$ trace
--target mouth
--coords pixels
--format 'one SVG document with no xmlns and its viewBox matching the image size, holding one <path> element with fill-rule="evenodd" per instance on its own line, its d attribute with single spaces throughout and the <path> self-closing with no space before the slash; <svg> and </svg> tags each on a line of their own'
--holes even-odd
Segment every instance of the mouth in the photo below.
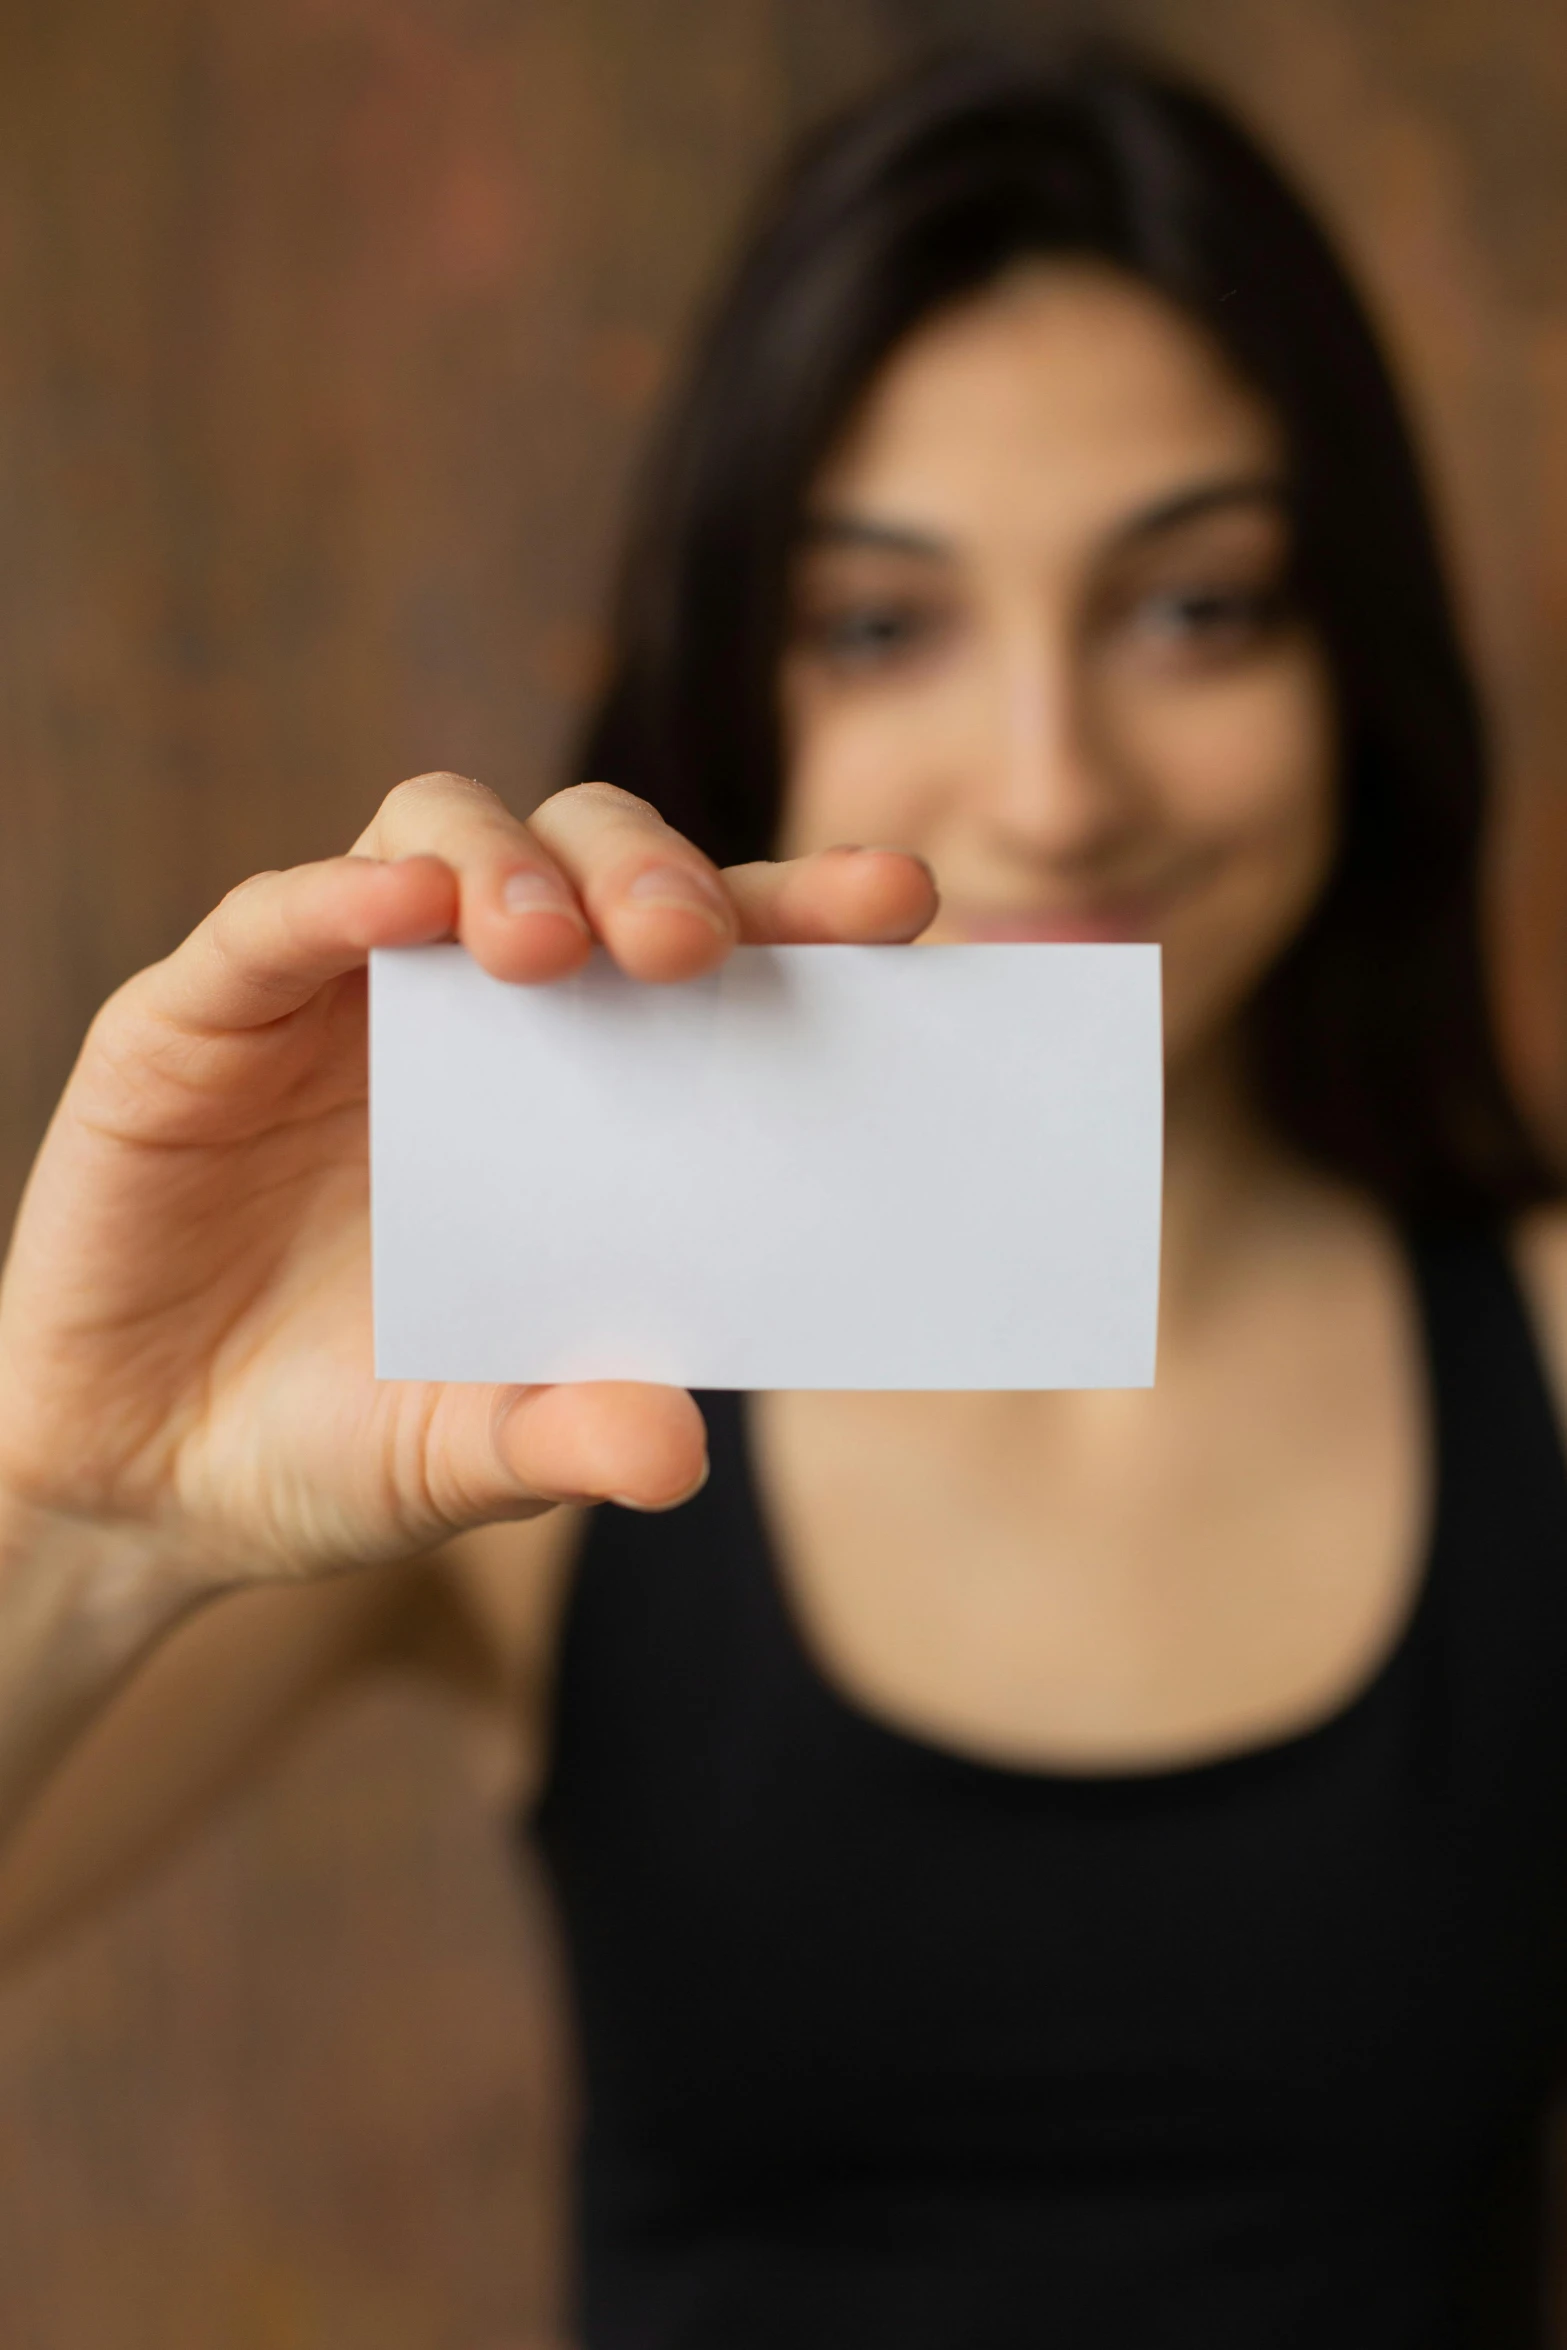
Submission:
<svg viewBox="0 0 1567 2350">
<path fill-rule="evenodd" d="M 938 924 L 941 934 L 953 940 L 974 943 L 1145 943 L 1157 941 L 1166 893 L 1150 893 L 1019 908 L 980 908 L 944 902 Z"/>
</svg>

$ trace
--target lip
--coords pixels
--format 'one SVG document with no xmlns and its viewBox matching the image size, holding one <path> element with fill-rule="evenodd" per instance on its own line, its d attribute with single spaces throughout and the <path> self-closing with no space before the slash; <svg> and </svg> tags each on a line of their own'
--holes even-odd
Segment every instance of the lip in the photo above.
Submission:
<svg viewBox="0 0 1567 2350">
<path fill-rule="evenodd" d="M 1102 901 L 1073 905 L 989 910 L 944 906 L 942 927 L 949 935 L 968 943 L 1148 943 L 1157 936 L 1157 909 L 1150 896 L 1139 900 Z"/>
</svg>

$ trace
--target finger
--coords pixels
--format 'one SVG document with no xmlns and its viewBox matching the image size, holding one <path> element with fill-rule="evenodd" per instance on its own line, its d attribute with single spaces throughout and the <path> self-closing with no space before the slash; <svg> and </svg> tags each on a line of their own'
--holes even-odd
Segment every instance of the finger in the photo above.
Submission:
<svg viewBox="0 0 1567 2350">
<path fill-rule="evenodd" d="M 449 934 L 457 909 L 455 875 L 439 860 L 424 856 L 384 865 L 364 858 L 344 858 L 255 877 L 229 894 L 170 957 L 138 976 L 115 1000 L 188 1029 L 211 1033 L 250 1029 L 287 1016 L 334 978 L 362 964 L 372 947 L 417 944 Z"/>
<path fill-rule="evenodd" d="M 474 779 L 439 771 L 407 780 L 390 793 L 356 846 L 357 854 L 387 860 L 427 854 L 441 858 L 458 877 L 456 935 L 486 970 L 498 977 L 526 983 L 556 979 L 579 967 L 592 949 L 588 920 L 569 879 L 537 830 L 515 817 L 496 795 Z"/>
<path fill-rule="evenodd" d="M 716 867 L 648 804 L 605 783 L 586 783 L 563 791 L 542 802 L 532 818 L 532 830 L 553 853 L 585 905 L 592 928 L 624 970 L 643 981 L 673 981 L 691 977 L 721 961 L 740 935 L 737 913 Z"/>
<path fill-rule="evenodd" d="M 740 918 L 742 938 L 749 943 L 902 943 L 917 937 L 935 917 L 939 898 L 931 872 L 920 858 L 904 851 L 842 846 L 780 863 L 759 863 L 727 868 L 723 877 Z"/>
<path fill-rule="evenodd" d="M 429 1457 L 423 1482 L 446 1523 L 454 1527 L 523 1514 L 559 1501 L 591 1502 L 608 1499 L 647 1511 L 674 1507 L 700 1486 L 706 1476 L 706 1430 L 692 1397 L 680 1389 L 625 1383 L 483 1390 L 445 1387 L 428 1422 Z"/>
</svg>

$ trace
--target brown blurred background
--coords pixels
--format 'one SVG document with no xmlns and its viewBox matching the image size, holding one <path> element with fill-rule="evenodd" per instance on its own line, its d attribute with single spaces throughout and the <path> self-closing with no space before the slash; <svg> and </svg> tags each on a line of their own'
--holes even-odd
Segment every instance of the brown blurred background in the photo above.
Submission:
<svg viewBox="0 0 1567 2350">
<path fill-rule="evenodd" d="M 1071 8 L 973 0 L 0 0 L 0 606 L 4 851 L 0 864 L 0 1185 L 8 1205 L 93 1005 L 247 872 L 346 846 L 392 780 L 435 764 L 478 773 L 521 804 L 556 783 L 562 742 L 595 666 L 598 604 L 629 462 L 687 319 L 756 177 L 794 126 L 914 48 L 954 34 L 1088 24 L 1140 36 L 1217 82 L 1292 161 L 1361 265 L 1415 398 L 1496 723 L 1504 790 L 1496 853 L 1498 980 L 1517 1066 L 1544 1121 L 1567 1137 L 1567 31 L 1558 0 L 1115 0 Z M 542 1906 L 470 1792 L 453 1720 L 392 1685 L 302 1732 L 287 1758 L 142 1888 L 0 1986 L 0 2345 L 39 2350 L 539 2350 L 558 2315 L 563 2052 Z"/>
</svg>

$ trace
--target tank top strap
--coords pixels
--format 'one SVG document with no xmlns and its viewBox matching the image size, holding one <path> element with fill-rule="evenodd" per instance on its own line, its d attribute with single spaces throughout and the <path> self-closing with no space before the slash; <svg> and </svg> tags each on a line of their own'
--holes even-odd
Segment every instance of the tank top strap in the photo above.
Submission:
<svg viewBox="0 0 1567 2350">
<path fill-rule="evenodd" d="M 1405 1235 L 1422 1313 L 1438 1472 L 1437 1533 L 1443 1545 L 1476 1543 L 1482 1555 L 1494 1554 L 1501 1536 L 1532 1554 L 1555 1555 L 1557 1578 L 1567 1590 L 1567 1466 L 1560 1421 L 1533 1320 L 1506 1238 L 1495 1226 L 1423 1226 Z"/>
<path fill-rule="evenodd" d="M 1567 1763 L 1567 1466 L 1559 1420 L 1530 1311 L 1503 1231 L 1472 1226 L 1420 1228 L 1405 1235 L 1423 1316 L 1436 1477 L 1421 1651 L 1426 1715 L 1439 1726 L 1444 1783 L 1457 1796 L 1477 1839 L 1502 1835 L 1507 1820 L 1531 1818 L 1543 1797 L 1519 1791 L 1561 1786 Z"/>
</svg>

